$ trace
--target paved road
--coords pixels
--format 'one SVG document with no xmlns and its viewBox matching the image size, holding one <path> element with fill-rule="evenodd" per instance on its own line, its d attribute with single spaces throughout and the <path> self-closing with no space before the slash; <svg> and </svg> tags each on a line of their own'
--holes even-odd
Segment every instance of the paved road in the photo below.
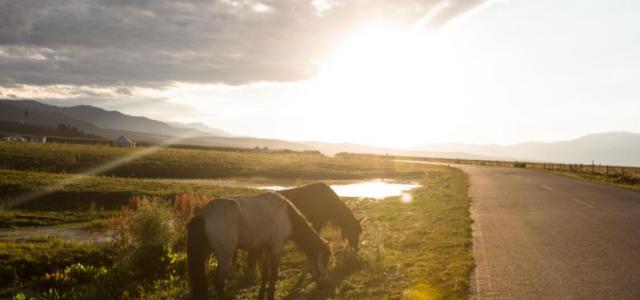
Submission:
<svg viewBox="0 0 640 300">
<path fill-rule="evenodd" d="M 525 169 L 472 166 L 460 166 L 469 176 L 472 201 L 472 216 L 474 220 L 474 252 L 477 268 L 473 278 L 473 298 L 478 299 L 640 299 L 640 193 Z"/>
</svg>

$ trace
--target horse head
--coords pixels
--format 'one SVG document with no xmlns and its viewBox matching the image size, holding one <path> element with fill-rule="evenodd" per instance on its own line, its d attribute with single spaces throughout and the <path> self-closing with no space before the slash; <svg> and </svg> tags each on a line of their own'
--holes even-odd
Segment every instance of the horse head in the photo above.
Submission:
<svg viewBox="0 0 640 300">
<path fill-rule="evenodd" d="M 329 280 L 329 275 L 330 269 L 334 263 L 334 258 L 333 253 L 330 246 L 328 242 L 323 241 L 323 245 L 316 254 L 316 255 L 308 260 L 309 265 L 309 269 L 313 279 L 320 285 L 326 285 Z"/>
<path fill-rule="evenodd" d="M 363 234 L 362 224 L 366 218 L 362 217 L 355 222 L 350 226 L 344 228 L 342 233 L 349 243 L 353 250 L 357 252 L 359 249 L 359 247 Z"/>
</svg>

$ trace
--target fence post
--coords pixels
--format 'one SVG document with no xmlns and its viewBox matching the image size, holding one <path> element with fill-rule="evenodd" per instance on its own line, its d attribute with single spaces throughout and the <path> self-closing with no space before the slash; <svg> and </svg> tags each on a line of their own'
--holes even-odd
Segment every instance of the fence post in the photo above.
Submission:
<svg viewBox="0 0 640 300">
<path fill-rule="evenodd" d="M 592 168 L 591 172 L 594 173 L 595 173 L 595 163 L 592 159 Z"/>
<path fill-rule="evenodd" d="M 605 173 L 607 177 L 609 174 L 609 166 L 607 165 L 605 165 Z"/>
</svg>

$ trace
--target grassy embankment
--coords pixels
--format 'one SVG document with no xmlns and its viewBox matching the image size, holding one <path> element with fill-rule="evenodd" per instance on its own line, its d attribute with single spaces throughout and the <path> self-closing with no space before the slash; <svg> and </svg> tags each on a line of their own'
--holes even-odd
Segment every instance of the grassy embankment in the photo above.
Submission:
<svg viewBox="0 0 640 300">
<path fill-rule="evenodd" d="M 605 174 L 586 172 L 568 171 L 564 171 L 557 170 L 553 171 L 548 171 L 550 172 L 559 175 L 570 177 L 572 178 L 586 180 L 597 183 L 615 186 L 636 191 L 640 191 L 640 176 L 635 176 L 631 174 Z"/>
<path fill-rule="evenodd" d="M 364 244 L 360 258 L 339 246 L 336 251 L 337 263 L 333 273 L 331 288 L 320 289 L 307 277 L 300 282 L 300 276 L 304 274 L 305 263 L 302 255 L 290 244 L 287 248 L 287 253 L 282 264 L 281 275 L 277 291 L 279 298 L 288 296 L 329 297 L 340 299 L 373 299 L 394 298 L 421 299 L 466 299 L 469 287 L 469 278 L 473 265 L 471 250 L 471 235 L 466 177 L 461 171 L 448 168 L 434 167 L 429 169 L 429 175 L 424 187 L 413 191 L 413 201 L 403 204 L 396 196 L 380 201 L 347 199 L 347 203 L 358 217 L 366 216 Z M 85 255 L 91 251 L 49 251 L 49 246 L 24 248 L 17 250 L 20 246 L 14 243 L 0 243 L 1 254 L 4 260 L 13 263 L 6 268 L 14 268 L 15 278 L 20 278 L 12 285 L 29 287 L 26 291 L 38 291 L 39 280 L 44 274 L 35 275 L 25 270 L 26 266 L 38 266 L 34 270 L 47 271 L 66 266 L 73 262 L 111 266 L 104 261 L 110 259 L 116 260 L 117 255 L 104 255 L 111 252 L 95 252 L 92 261 Z M 189 294 L 183 267 L 167 270 L 167 275 L 148 282 L 133 283 L 135 287 L 125 293 L 131 295 L 144 296 L 152 299 L 169 298 L 183 299 Z M 241 269 L 238 265 L 229 284 L 229 292 L 239 299 L 252 299 L 257 291 L 258 285 L 245 286 L 240 283 Z M 64 249 L 84 249 L 76 244 L 68 244 Z M 330 238 L 335 236 L 332 230 L 322 233 Z M 75 293 L 71 296 L 81 298 L 86 295 Z M 49 266 L 48 261 L 53 261 L 55 267 Z M 184 257 L 179 250 L 175 255 Z M 30 278 L 19 274 L 29 274 Z M 10 275 L 12 270 L 4 271 Z"/>
<path fill-rule="evenodd" d="M 466 176 L 458 170 L 436 166 L 424 166 L 392 163 L 381 158 L 357 157 L 329 158 L 304 154 L 220 153 L 191 153 L 198 150 L 171 150 L 157 151 L 155 160 L 144 160 L 130 163 L 117 172 L 149 169 L 166 170 L 161 177 L 175 178 L 167 167 L 155 161 L 159 159 L 175 168 L 185 168 L 192 171 L 202 167 L 201 174 L 243 174 L 249 177 L 348 179 L 381 177 L 422 180 L 426 186 L 413 192 L 413 201 L 404 204 L 394 197 L 379 201 L 346 199 L 357 216 L 366 216 L 365 241 L 360 259 L 338 246 L 336 267 L 332 276 L 333 288 L 319 289 L 307 278 L 299 282 L 299 275 L 304 274 L 304 260 L 300 253 L 289 245 L 282 266 L 277 297 L 302 295 L 343 299 L 366 298 L 455 299 L 466 298 L 469 287 L 469 274 L 473 266 L 469 209 Z M 93 245 L 41 241 L 30 243 L 0 243 L 0 255 L 3 261 L 12 262 L 3 269 L 3 291 L 24 291 L 28 294 L 60 294 L 68 298 L 82 298 L 88 295 L 81 291 L 64 289 L 48 291 L 42 280 L 43 272 L 58 274 L 72 262 L 107 267 L 105 278 L 119 278 L 118 263 L 112 266 L 111 261 L 119 261 L 125 253 L 112 253 L 109 247 L 95 249 Z M 131 193 L 168 198 L 183 191 L 218 196 L 256 191 L 246 189 L 181 183 L 158 183 L 134 178 L 88 177 L 63 187 L 61 193 L 81 193 L 83 202 L 96 201 L 93 192 L 111 196 L 121 193 Z M 9 149 L 3 145 L 0 160 L 5 168 L 72 172 L 75 165 L 71 162 L 53 163 L 71 152 L 80 152 L 73 160 L 87 164 L 77 170 L 93 167 L 87 162 L 100 163 L 126 154 L 132 150 L 100 147 L 84 152 L 66 145 L 47 145 L 47 150 L 37 149 L 43 145 L 21 145 L 23 150 Z M 114 294 L 154 299 L 165 298 L 185 298 L 188 291 L 184 271 L 182 250 L 177 248 L 165 276 L 143 280 L 130 280 L 124 285 L 101 279 L 85 282 L 76 287 L 90 286 L 89 290 Z M 0 172 L 0 195 L 6 195 L 35 191 L 73 175 L 6 170 Z M 82 213 L 54 212 L 9 211 L 6 221 L 19 223 L 21 219 L 32 219 L 48 215 L 49 219 L 34 221 L 46 225 L 84 221 Z M 229 285 L 229 291 L 241 300 L 255 297 L 257 285 L 243 286 L 240 282 L 239 265 Z M 10 159 L 24 154 L 22 161 L 53 152 L 57 146 L 61 151 L 45 160 L 37 160 L 30 166 L 15 163 Z M 116 154 L 98 160 L 99 154 L 112 152 Z M 188 161 L 200 157 L 197 164 Z M 324 235 L 335 236 L 329 229 Z M 202 166 L 212 159 L 215 163 Z M 96 146 L 72 146 L 83 148 Z"/>
<path fill-rule="evenodd" d="M 296 152 L 286 153 L 261 153 L 179 149 L 159 149 L 153 153 L 107 171 L 103 174 L 121 177 L 156 178 L 232 178 L 253 177 L 320 180 L 327 179 L 356 179 L 388 177 L 412 177 L 420 173 L 408 171 L 413 167 L 401 167 L 383 157 L 375 158 L 356 156 L 341 156 L 333 158 L 317 154 Z M 0 142 L 0 168 L 57 173 L 79 173 L 133 154 L 143 148 L 122 148 L 94 145 L 48 144 L 21 144 Z"/>
<path fill-rule="evenodd" d="M 396 156 L 391 159 L 424 161 L 451 164 L 464 164 L 488 166 L 493 166 L 523 168 L 539 170 L 569 177 L 591 181 L 597 183 L 605 184 L 633 190 L 640 191 L 640 167 L 616 166 L 589 164 L 575 164 L 549 163 L 518 161 L 473 160 L 465 159 L 432 158 L 422 157 L 408 157 Z"/>
</svg>

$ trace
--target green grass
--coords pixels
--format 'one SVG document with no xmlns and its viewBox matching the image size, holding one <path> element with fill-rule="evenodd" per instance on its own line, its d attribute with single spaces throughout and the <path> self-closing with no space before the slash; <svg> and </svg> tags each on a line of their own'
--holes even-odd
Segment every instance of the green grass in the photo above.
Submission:
<svg viewBox="0 0 640 300">
<path fill-rule="evenodd" d="M 75 263 L 81 263 L 91 265 L 104 266 L 113 264 L 115 254 L 114 249 L 101 245 L 82 244 L 66 242 L 58 239 L 37 239 L 26 243 L 8 242 L 0 242 L 0 284 L 0 297 L 5 297 L 7 293 L 11 293 L 22 288 L 29 282 L 37 282 L 46 273 L 62 269 Z"/>
<path fill-rule="evenodd" d="M 209 185 L 205 185 L 190 183 L 184 183 L 177 181 L 152 181 L 133 178 L 127 178 L 103 176 L 93 176 L 66 174 L 59 174 L 40 172 L 20 171 L 0 169 L 0 194 L 6 195 L 11 194 L 45 190 L 49 187 L 55 186 L 60 183 L 67 182 L 61 190 L 66 192 L 73 193 L 93 192 L 94 193 L 132 193 L 163 197 L 171 196 L 184 191 L 191 191 L 196 193 L 220 195 L 226 195 L 235 193 L 252 192 L 256 190 L 236 187 Z"/>
<path fill-rule="evenodd" d="M 281 265 L 276 298 L 347 299 L 466 299 L 469 293 L 470 274 L 474 266 L 469 211 L 470 202 L 467 193 L 467 178 L 460 170 L 434 167 L 424 187 L 414 191 L 412 202 L 402 203 L 396 196 L 379 201 L 348 199 L 348 204 L 358 217 L 366 216 L 364 243 L 359 257 L 341 247 L 336 251 L 336 265 L 331 276 L 331 285 L 327 288 L 318 288 L 305 273 L 305 258 L 290 243 L 286 248 L 286 253 Z M 179 273 L 174 277 L 164 278 L 143 286 L 144 296 L 153 299 L 169 298 L 184 299 L 189 295 L 185 275 Z M 227 292 L 235 299 L 253 299 L 257 295 L 258 285 L 245 286 L 241 283 L 243 256 L 241 252 L 235 270 L 228 284 Z M 335 230 L 327 229 L 323 233 L 327 238 L 336 237 Z M 215 293 L 211 285 L 211 296 L 215 300 Z"/>
<path fill-rule="evenodd" d="M 390 177 L 415 176 L 420 171 L 412 172 L 416 168 L 403 164 L 396 164 L 382 157 L 375 158 L 360 156 L 341 156 L 332 158 L 321 155 L 296 152 L 284 153 L 259 153 L 220 151 L 201 149 L 160 149 L 155 152 L 107 171 L 104 174 L 125 177 L 166 178 L 219 178 L 252 177 L 299 179 L 357 179 L 379 177 Z M 0 168 L 58 173 L 79 173 L 131 155 L 145 148 L 123 148 L 95 145 L 51 144 L 25 144 L 0 142 Z"/>
<path fill-rule="evenodd" d="M 347 278 L 337 286 L 337 298 L 346 299 L 372 299 L 405 297 L 415 299 L 465 299 L 468 294 L 470 273 L 474 265 L 472 254 L 471 221 L 469 214 L 470 202 L 467 193 L 467 179 L 465 174 L 456 169 L 447 168 L 430 176 L 425 187 L 414 192 L 412 202 L 405 204 L 394 198 L 378 202 L 364 201 L 349 201 L 356 215 L 367 217 L 364 254 L 367 259 L 364 267 Z"/>
<path fill-rule="evenodd" d="M 210 178 L 252 177 L 312 180 L 379 178 L 410 179 L 424 181 L 425 186 L 414 191 L 412 201 L 404 204 L 396 197 L 379 201 L 346 199 L 357 217 L 366 216 L 365 238 L 360 257 L 338 246 L 336 254 L 337 263 L 332 276 L 332 288 L 317 288 L 306 274 L 303 280 L 297 280 L 305 274 L 305 258 L 291 245 L 286 246 L 286 255 L 282 263 L 277 292 L 278 299 L 290 295 L 313 298 L 358 299 L 462 299 L 468 296 L 470 273 L 473 267 L 471 229 L 466 177 L 460 170 L 438 166 L 395 163 L 383 157 L 345 155 L 335 158 L 299 153 L 241 153 L 201 150 L 165 149 L 113 170 L 111 174 L 128 177 L 98 177 L 61 174 L 76 172 L 128 155 L 137 150 L 85 145 L 41 145 L 0 143 L 0 179 L 0 194 L 5 199 L 40 191 L 64 181 L 69 184 L 30 203 L 20 211 L 3 211 L 0 218 L 7 226 L 75 224 L 88 224 L 82 212 L 72 213 L 73 209 L 82 209 L 86 212 L 102 213 L 101 208 L 115 208 L 127 202 L 130 196 L 135 195 L 169 198 L 186 191 L 213 196 L 256 193 L 251 189 L 168 181 L 159 182 L 129 177 Z M 24 243 L 0 243 L 0 258 L 4 264 L 5 281 L 3 290 L 14 292 L 22 290 L 29 295 L 40 293 L 29 288 L 37 285 L 36 279 L 53 270 L 58 270 L 75 261 L 90 265 L 109 265 L 101 251 L 110 251 L 94 245 L 84 245 L 47 241 L 33 241 Z M 164 278 L 126 283 L 133 288 L 126 293 L 150 299 L 185 299 L 188 293 L 183 263 L 178 262 Z M 239 282 L 241 266 L 239 262 L 228 286 L 236 299 L 253 299 L 257 293 L 258 285 L 245 286 Z M 111 268 L 113 283 L 120 275 Z M 105 286 L 97 285 L 91 288 L 99 293 Z M 336 233 L 328 229 L 323 235 L 331 237 Z M 114 285 L 108 292 L 119 291 L 120 285 Z M 55 212 L 45 210 L 69 210 Z M 30 209 L 44 209 L 36 212 Z"/>
<path fill-rule="evenodd" d="M 94 228 L 100 224 L 101 224 L 101 220 L 105 220 L 113 214 L 112 212 L 96 211 L 97 212 L 77 211 L 38 211 L 0 210 L 0 229 L 5 228 L 9 228 L 31 226 L 55 226 L 65 224 L 84 224 L 84 227 L 90 227 Z"/>
<path fill-rule="evenodd" d="M 626 174 L 625 175 L 619 174 L 609 174 L 609 175 L 597 173 L 577 171 L 568 171 L 564 170 L 560 171 L 558 170 L 552 171 L 548 170 L 548 172 L 573 178 L 578 179 L 586 180 L 597 183 L 610 185 L 632 190 L 640 191 L 640 177 L 632 175 Z"/>
<path fill-rule="evenodd" d="M 133 178 L 126 178 L 99 176 L 91 176 L 64 174 L 58 174 L 0 169 L 0 203 L 10 203 L 13 199 L 30 193 L 47 192 L 42 195 L 17 207 L 26 210 L 87 210 L 92 208 L 99 209 L 115 209 L 126 203 L 134 195 L 144 195 L 153 197 L 170 198 L 176 195 L 187 191 L 214 197 L 236 194 L 247 194 L 256 193 L 255 189 L 237 187 L 206 185 L 176 182 L 157 182 Z M 68 183 L 58 189 L 49 190 L 62 182 Z"/>
</svg>

